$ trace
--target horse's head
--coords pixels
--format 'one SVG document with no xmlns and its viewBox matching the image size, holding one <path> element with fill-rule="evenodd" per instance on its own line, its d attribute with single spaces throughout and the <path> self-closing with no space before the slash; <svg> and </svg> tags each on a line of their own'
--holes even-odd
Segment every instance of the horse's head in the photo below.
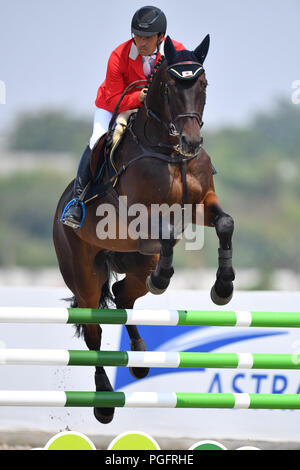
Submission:
<svg viewBox="0 0 300 470">
<path fill-rule="evenodd" d="M 206 99 L 206 92 L 207 82 L 203 65 L 205 59 L 209 48 L 209 35 L 207 35 L 200 45 L 193 51 L 184 50 L 182 51 L 177 51 L 169 37 L 166 38 L 164 49 L 165 53 L 165 60 L 153 80 L 153 87 L 151 86 L 149 92 L 149 99 L 151 99 L 151 109 L 155 109 L 156 115 L 159 115 L 162 123 L 167 127 L 171 136 L 176 136 L 179 140 L 178 149 L 181 154 L 185 156 L 192 156 L 197 155 L 200 150 L 203 140 L 201 133 L 203 122 L 202 118 Z M 150 104 L 150 100 L 147 100 L 147 104 Z M 162 100 L 165 102 L 162 107 Z"/>
</svg>

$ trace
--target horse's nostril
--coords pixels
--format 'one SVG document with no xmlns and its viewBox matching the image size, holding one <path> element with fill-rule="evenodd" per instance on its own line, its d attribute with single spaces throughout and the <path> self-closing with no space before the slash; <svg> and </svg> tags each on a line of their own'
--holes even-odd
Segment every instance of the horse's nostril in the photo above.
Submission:
<svg viewBox="0 0 300 470">
<path fill-rule="evenodd" d="M 181 140 L 183 144 L 187 144 L 187 140 L 185 136 L 183 135 L 182 134 Z"/>
<path fill-rule="evenodd" d="M 186 147 L 192 149 L 196 148 L 202 145 L 203 143 L 203 137 L 202 137 L 198 140 L 192 141 L 189 139 L 184 135 L 182 135 L 181 138 L 181 145 Z"/>
</svg>

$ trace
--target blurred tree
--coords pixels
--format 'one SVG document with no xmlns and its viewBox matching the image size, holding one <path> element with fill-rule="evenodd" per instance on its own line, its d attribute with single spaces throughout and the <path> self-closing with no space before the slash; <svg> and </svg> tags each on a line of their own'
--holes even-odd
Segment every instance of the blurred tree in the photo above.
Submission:
<svg viewBox="0 0 300 470">
<path fill-rule="evenodd" d="M 37 113 L 22 113 L 17 120 L 10 135 L 8 144 L 10 149 L 16 151 L 49 152 L 69 152 L 77 154 L 81 154 L 82 150 L 86 145 L 91 133 L 91 122 L 87 119 L 74 118 L 64 111 L 52 110 L 42 110 Z"/>
<path fill-rule="evenodd" d="M 52 240 L 52 227 L 56 206 L 61 194 L 71 178 L 57 173 L 33 172 L 35 173 L 19 173 L 0 179 L 0 217 L 1 222 L 0 229 L 0 265 L 17 265 L 33 267 L 47 265 L 56 265 L 56 260 Z"/>
<path fill-rule="evenodd" d="M 207 149 L 218 171 L 215 181 L 216 189 L 224 210 L 235 218 L 235 230 L 234 241 L 236 266 L 245 267 L 257 267 L 263 269 L 289 268 L 299 271 L 300 248 L 298 241 L 300 237 L 299 211 L 300 179 L 300 107 L 279 99 L 271 111 L 256 115 L 252 122 L 242 128 L 228 128 L 213 132 L 208 132 L 206 136 Z"/>
</svg>

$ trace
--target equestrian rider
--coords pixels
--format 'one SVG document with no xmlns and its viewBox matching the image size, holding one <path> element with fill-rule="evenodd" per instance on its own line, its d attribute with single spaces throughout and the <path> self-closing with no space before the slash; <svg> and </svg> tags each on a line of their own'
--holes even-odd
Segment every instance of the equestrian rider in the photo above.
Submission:
<svg viewBox="0 0 300 470">
<path fill-rule="evenodd" d="M 146 6 L 137 11 L 132 18 L 131 29 L 132 39 L 122 44 L 113 51 L 109 59 L 105 82 L 99 87 L 95 104 L 93 133 L 80 161 L 74 185 L 74 198 L 67 207 L 61 222 L 74 228 L 81 228 L 83 212 L 80 196 L 91 178 L 90 161 L 91 152 L 103 135 L 107 132 L 112 115 L 121 96 L 130 83 L 147 78 L 152 72 L 154 66 L 163 54 L 163 49 L 167 23 L 166 16 L 158 7 Z M 119 108 L 118 113 L 141 107 L 146 96 L 147 89 L 140 91 L 133 90 L 126 94 Z M 178 50 L 185 49 L 183 45 L 173 40 L 174 47 Z"/>
</svg>

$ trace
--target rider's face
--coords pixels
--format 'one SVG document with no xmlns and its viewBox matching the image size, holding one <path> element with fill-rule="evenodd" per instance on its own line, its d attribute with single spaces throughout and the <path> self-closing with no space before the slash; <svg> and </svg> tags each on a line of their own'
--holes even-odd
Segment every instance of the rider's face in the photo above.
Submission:
<svg viewBox="0 0 300 470">
<path fill-rule="evenodd" d="M 156 33 L 156 35 L 150 37 L 146 37 L 138 36 L 134 35 L 134 38 L 136 46 L 140 55 L 145 56 L 147 56 L 155 52 L 157 48 L 157 44 L 159 39 L 159 37 Z"/>
</svg>

